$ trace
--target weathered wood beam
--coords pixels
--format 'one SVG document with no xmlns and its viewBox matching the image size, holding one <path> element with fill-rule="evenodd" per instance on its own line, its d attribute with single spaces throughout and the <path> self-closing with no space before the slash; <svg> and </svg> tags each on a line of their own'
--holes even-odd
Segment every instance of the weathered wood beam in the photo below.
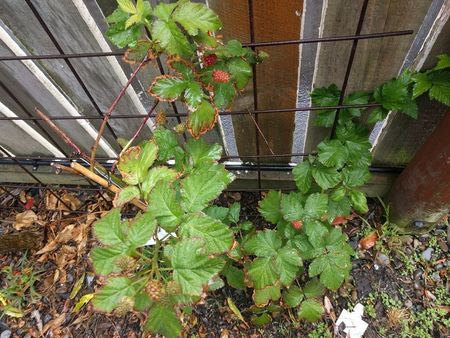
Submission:
<svg viewBox="0 0 450 338">
<path fill-rule="evenodd" d="M 23 231 L 15 233 L 0 235 L 0 254 L 3 253 L 18 251 L 36 249 L 40 248 L 42 244 L 44 237 L 43 231 Z"/>
</svg>

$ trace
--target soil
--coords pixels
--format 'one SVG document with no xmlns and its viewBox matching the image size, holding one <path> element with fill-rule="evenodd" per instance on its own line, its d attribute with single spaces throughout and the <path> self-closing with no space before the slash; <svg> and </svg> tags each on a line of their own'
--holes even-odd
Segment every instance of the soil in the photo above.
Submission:
<svg viewBox="0 0 450 338">
<path fill-rule="evenodd" d="M 297 320 L 295 311 L 268 312 L 273 318 L 269 324 L 259 327 L 251 321 L 255 317 L 251 291 L 242 291 L 226 286 L 212 294 L 200 304 L 186 310 L 182 318 L 186 337 L 222 337 L 345 337 L 342 328 L 334 334 L 334 322 L 344 309 L 351 310 L 358 302 L 365 306 L 364 319 L 369 325 L 364 337 L 449 337 L 450 289 L 448 271 L 450 263 L 448 226 L 446 222 L 436 227 L 431 233 L 423 235 L 398 235 L 394 227 L 384 226 L 385 213 L 379 201 L 371 201 L 369 213 L 349 221 L 344 227 L 356 252 L 351 277 L 336 293 L 327 293 L 325 297 L 331 305 L 321 320 L 315 324 Z M 102 210 L 107 210 L 109 197 L 70 191 L 54 191 L 66 202 L 76 208 L 79 212 L 69 212 L 54 198 L 23 188 L 11 192 L 26 201 L 26 193 L 34 196 L 33 208 L 39 219 L 32 225 L 24 225 L 22 230 L 44 232 L 44 242 L 37 251 L 19 252 L 0 254 L 0 293 L 4 293 L 12 275 L 17 285 L 27 285 L 25 279 L 37 273 L 37 280 L 34 284 L 35 295 L 31 298 L 29 285 L 23 290 L 20 319 L 2 314 L 2 305 L 0 297 L 0 338 L 15 337 L 145 337 L 150 335 L 141 332 L 142 314 L 132 313 L 119 317 L 94 311 L 89 302 L 77 313 L 73 312 L 75 306 L 85 294 L 93 294 L 102 280 L 95 277 L 89 258 L 90 250 L 96 243 L 91 234 L 91 225 Z M 242 204 L 241 220 L 250 220 L 262 228 L 268 226 L 258 214 L 257 208 L 258 194 L 248 193 L 225 193 L 215 202 L 226 207 L 237 200 Z M 13 227 L 17 214 L 21 213 L 18 203 L 8 194 L 0 195 L 0 235 L 17 232 Z M 358 242 L 376 229 L 380 235 L 374 246 L 365 250 L 358 249 Z M 245 322 L 238 319 L 229 306 L 228 297 L 233 302 L 243 315 Z M 4 271 L 9 267 L 13 268 L 9 274 Z M 135 212 L 131 207 L 127 212 Z"/>
</svg>

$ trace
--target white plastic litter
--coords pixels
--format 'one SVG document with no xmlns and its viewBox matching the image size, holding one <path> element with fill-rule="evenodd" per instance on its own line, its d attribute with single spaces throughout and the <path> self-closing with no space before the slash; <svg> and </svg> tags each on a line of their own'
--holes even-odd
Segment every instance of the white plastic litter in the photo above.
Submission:
<svg viewBox="0 0 450 338">
<path fill-rule="evenodd" d="M 160 240 L 167 236 L 168 234 L 165 230 L 160 228 L 157 234 L 157 238 Z M 154 238 L 152 238 L 144 245 L 147 246 L 152 246 L 156 244 L 156 242 Z M 171 233 L 170 235 L 176 237 L 175 233 Z"/>
<path fill-rule="evenodd" d="M 340 326 L 342 322 L 345 326 L 344 332 L 346 333 L 349 338 L 361 338 L 368 327 L 368 323 L 362 320 L 362 316 L 364 312 L 364 306 L 359 303 L 355 305 L 353 312 L 349 312 L 348 310 L 344 309 L 337 320 L 335 326 L 335 334 L 337 334 L 339 330 L 339 326 Z"/>
</svg>

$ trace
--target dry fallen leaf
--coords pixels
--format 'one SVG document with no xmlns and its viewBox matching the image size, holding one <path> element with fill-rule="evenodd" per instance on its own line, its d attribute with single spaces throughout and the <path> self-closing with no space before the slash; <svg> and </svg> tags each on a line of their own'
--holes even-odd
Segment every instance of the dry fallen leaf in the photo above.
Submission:
<svg viewBox="0 0 450 338">
<path fill-rule="evenodd" d="M 73 239 L 73 233 L 75 225 L 76 224 L 71 224 L 66 227 L 51 241 L 43 248 L 36 253 L 36 255 L 41 255 L 48 252 L 55 250 L 57 248 L 59 244 L 63 244 Z"/>
<path fill-rule="evenodd" d="M 378 235 L 376 231 L 374 231 L 372 232 L 360 240 L 359 244 L 359 248 L 363 250 L 365 250 L 369 249 L 374 246 L 376 242 L 378 239 Z"/>
<path fill-rule="evenodd" d="M 16 215 L 16 219 L 14 224 L 13 227 L 18 231 L 24 228 L 27 228 L 34 224 L 37 220 L 37 215 L 31 210 L 27 210 L 23 212 Z"/>
</svg>

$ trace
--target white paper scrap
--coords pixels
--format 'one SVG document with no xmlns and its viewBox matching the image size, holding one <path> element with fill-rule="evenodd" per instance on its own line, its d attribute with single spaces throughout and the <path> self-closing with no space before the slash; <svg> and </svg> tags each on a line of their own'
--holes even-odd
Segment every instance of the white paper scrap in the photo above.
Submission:
<svg viewBox="0 0 450 338">
<path fill-rule="evenodd" d="M 348 310 L 344 309 L 341 313 L 335 324 L 335 334 L 337 334 L 339 330 L 339 326 L 340 326 L 342 322 L 345 326 L 344 332 L 346 333 L 349 338 L 361 338 L 368 327 L 368 323 L 362 320 L 362 316 L 364 312 L 364 306 L 359 303 L 355 305 L 353 312 L 349 312 Z"/>
</svg>

